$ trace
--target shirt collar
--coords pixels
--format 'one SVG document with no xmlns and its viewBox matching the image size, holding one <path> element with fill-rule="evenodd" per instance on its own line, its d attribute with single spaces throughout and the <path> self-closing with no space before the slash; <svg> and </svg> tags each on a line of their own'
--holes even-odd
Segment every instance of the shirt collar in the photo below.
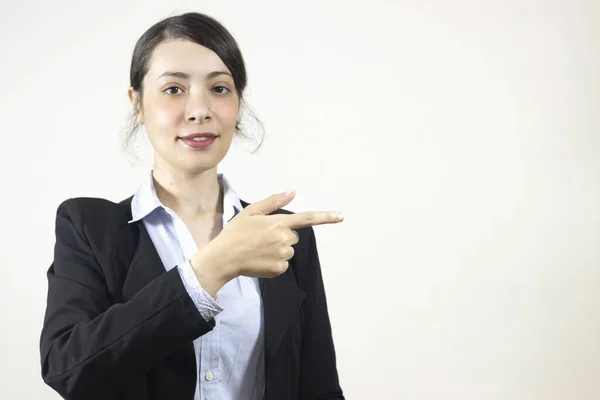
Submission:
<svg viewBox="0 0 600 400">
<path fill-rule="evenodd" d="M 131 223 L 141 220 L 158 208 L 165 208 L 158 198 L 155 188 L 151 169 L 143 178 L 139 185 L 137 190 L 133 197 L 131 204 L 132 219 L 128 222 Z M 223 199 L 224 221 L 227 222 L 233 218 L 238 213 L 244 209 L 237 194 L 223 173 L 218 173 L 217 178 L 223 187 L 224 193 Z"/>
</svg>

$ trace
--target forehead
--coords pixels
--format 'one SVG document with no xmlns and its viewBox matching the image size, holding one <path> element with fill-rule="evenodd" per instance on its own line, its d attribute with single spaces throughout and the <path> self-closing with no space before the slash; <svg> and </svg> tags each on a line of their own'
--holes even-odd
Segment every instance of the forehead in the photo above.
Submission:
<svg viewBox="0 0 600 400">
<path fill-rule="evenodd" d="M 190 41 L 182 39 L 176 39 L 162 42 L 156 46 L 149 61 L 147 77 L 157 77 L 167 71 L 179 71 L 188 73 L 193 76 L 202 77 L 213 71 L 218 70 L 230 72 L 223 62 L 216 53 L 206 47 Z"/>
</svg>

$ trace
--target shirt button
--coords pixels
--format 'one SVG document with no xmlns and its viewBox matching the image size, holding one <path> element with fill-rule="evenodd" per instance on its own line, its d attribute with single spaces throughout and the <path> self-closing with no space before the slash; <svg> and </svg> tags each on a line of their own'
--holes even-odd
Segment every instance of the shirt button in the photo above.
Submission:
<svg viewBox="0 0 600 400">
<path fill-rule="evenodd" d="M 214 375 L 212 371 L 207 371 L 205 375 L 206 382 L 207 381 L 212 381 L 214 379 Z"/>
</svg>

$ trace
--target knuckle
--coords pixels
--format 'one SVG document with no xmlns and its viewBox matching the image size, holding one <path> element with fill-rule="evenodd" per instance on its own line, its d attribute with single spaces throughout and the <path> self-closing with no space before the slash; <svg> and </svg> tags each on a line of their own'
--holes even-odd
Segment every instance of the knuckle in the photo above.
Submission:
<svg viewBox="0 0 600 400">
<path fill-rule="evenodd" d="M 314 214 L 310 213 L 306 215 L 305 220 L 307 224 L 311 225 L 315 223 L 316 221 L 316 216 Z"/>
<path fill-rule="evenodd" d="M 269 197 L 268 196 L 267 200 L 273 207 L 277 207 L 278 203 L 276 198 L 275 195 L 273 195 Z"/>
<path fill-rule="evenodd" d="M 277 276 L 283 273 L 287 270 L 287 261 L 282 261 L 274 264 L 270 275 L 273 277 Z"/>
<path fill-rule="evenodd" d="M 278 219 L 274 219 L 271 225 L 271 228 L 278 231 L 284 228 L 284 225 L 282 221 Z"/>
<path fill-rule="evenodd" d="M 293 244 L 297 244 L 299 241 L 299 235 L 297 231 L 293 230 L 292 229 L 293 238 L 292 242 Z"/>
<path fill-rule="evenodd" d="M 278 254 L 279 258 L 283 259 L 287 259 L 288 251 L 286 247 L 281 247 L 280 249 L 279 247 Z"/>
<path fill-rule="evenodd" d="M 281 274 L 283 273 L 288 269 L 289 265 L 288 261 L 285 261 L 281 263 L 279 269 L 279 273 Z"/>
</svg>

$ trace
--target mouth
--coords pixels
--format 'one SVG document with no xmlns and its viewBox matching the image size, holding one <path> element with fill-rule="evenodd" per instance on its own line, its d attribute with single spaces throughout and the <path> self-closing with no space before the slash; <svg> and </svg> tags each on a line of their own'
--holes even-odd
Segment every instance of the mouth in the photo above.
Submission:
<svg viewBox="0 0 600 400">
<path fill-rule="evenodd" d="M 202 133 L 195 133 L 180 137 L 178 138 L 185 141 L 189 140 L 200 141 L 213 139 L 219 136 L 211 132 L 204 132 Z"/>
<path fill-rule="evenodd" d="M 219 136 L 211 132 L 205 132 L 203 133 L 196 133 L 187 135 L 178 138 L 183 142 L 189 147 L 193 149 L 204 149 L 209 147 Z"/>
</svg>

